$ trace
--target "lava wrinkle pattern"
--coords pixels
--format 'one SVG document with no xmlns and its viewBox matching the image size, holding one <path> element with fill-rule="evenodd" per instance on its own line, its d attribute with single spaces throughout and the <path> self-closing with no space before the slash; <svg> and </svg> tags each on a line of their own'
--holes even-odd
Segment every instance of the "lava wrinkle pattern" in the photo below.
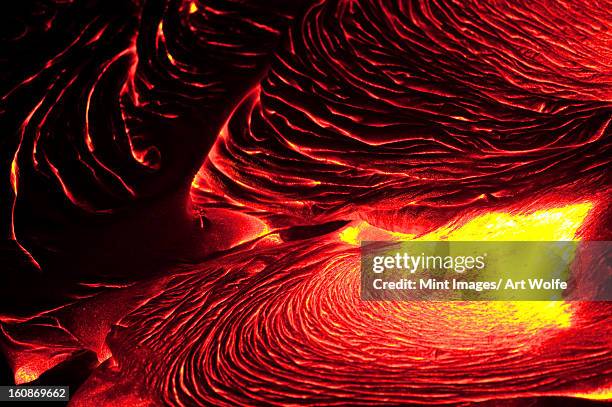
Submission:
<svg viewBox="0 0 612 407">
<path fill-rule="evenodd" d="M 598 405 L 612 401 L 612 307 L 609 301 L 365 301 L 360 295 L 362 242 L 503 242 L 612 241 L 612 3 L 608 0 L 80 0 L 34 0 L 7 6 L 0 25 L 1 58 L 0 231 L 0 386 L 69 386 L 69 406 L 401 406 L 405 405 L 500 406 Z M 580 289 L 594 292 L 611 285 L 609 259 L 602 259 L 603 281 L 591 281 Z"/>
</svg>

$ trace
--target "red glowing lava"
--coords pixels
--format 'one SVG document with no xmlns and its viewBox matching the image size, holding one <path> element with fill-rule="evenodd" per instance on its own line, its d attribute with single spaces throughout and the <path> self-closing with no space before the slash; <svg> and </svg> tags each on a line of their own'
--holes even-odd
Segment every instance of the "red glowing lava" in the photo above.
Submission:
<svg viewBox="0 0 612 407">
<path fill-rule="evenodd" d="M 547 398 L 609 400 L 612 389 L 611 307 L 609 301 L 457 302 L 363 301 L 359 295 L 359 243 L 368 240 L 534 241 L 611 240 L 610 192 L 612 97 L 612 3 L 605 1 L 368 1 L 364 0 L 280 1 L 127 1 L 120 4 L 97 0 L 89 2 L 36 2 L 21 5 L 5 26 L 1 109 L 6 137 L 1 149 L 5 184 L 0 209 L 4 245 L 0 250 L 8 281 L 1 294 L 0 345 L 11 384 L 70 384 L 72 405 L 388 405 L 500 403 Z"/>
</svg>

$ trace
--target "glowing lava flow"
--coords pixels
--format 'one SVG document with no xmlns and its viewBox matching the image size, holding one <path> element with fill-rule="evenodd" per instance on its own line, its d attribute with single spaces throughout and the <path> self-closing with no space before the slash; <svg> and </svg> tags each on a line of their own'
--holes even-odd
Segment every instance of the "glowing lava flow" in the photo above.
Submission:
<svg viewBox="0 0 612 407">
<path fill-rule="evenodd" d="M 605 302 L 366 302 L 359 297 L 360 240 L 611 240 L 612 18 L 610 1 L 546 1 L 234 0 L 94 1 L 27 2 L 0 38 L 5 69 L 0 106 L 5 137 L 0 168 L 6 174 L 0 209 L 0 233 L 14 244 L 18 236 L 40 262 L 43 273 L 29 275 L 20 264 L 3 273 L 15 283 L 4 294 L 25 307 L 0 311 L 0 347 L 16 383 L 42 383 L 57 374 L 74 375 L 73 406 L 334 405 L 466 404 L 524 397 L 559 396 L 609 400 L 612 380 L 612 304 Z"/>
<path fill-rule="evenodd" d="M 378 240 L 389 241 L 414 240 L 485 241 L 562 241 L 573 240 L 593 205 L 587 202 L 558 208 L 549 208 L 528 214 L 490 213 L 476 217 L 461 225 L 448 226 L 420 237 L 380 229 L 362 222 L 355 226 L 349 226 L 339 233 L 339 240 L 357 246 L 362 240 Z M 484 319 L 497 321 L 502 325 L 515 325 L 534 330 L 551 326 L 566 328 L 570 327 L 573 312 L 570 304 L 561 301 L 541 302 L 520 301 L 518 302 L 501 302 L 479 303 L 472 305 L 485 315 Z M 455 308 L 456 304 L 449 304 L 449 309 Z M 457 324 L 462 317 L 459 311 Z M 465 310 L 465 306 L 459 306 L 459 310 Z"/>
<path fill-rule="evenodd" d="M 199 189 L 192 192 L 196 201 L 239 203 L 255 210 L 273 212 L 277 224 L 347 219 L 359 211 L 372 224 L 385 220 L 384 229 L 423 227 L 418 233 L 437 229 L 468 208 L 496 209 L 508 202 L 530 202 L 544 190 L 565 196 L 573 189 L 577 196 L 588 196 L 608 183 L 604 168 L 610 165 L 609 143 L 612 82 L 609 52 L 609 13 L 587 3 L 498 2 L 495 6 L 477 1 L 456 2 L 320 1 L 310 7 L 299 24 L 293 25 L 258 90 L 238 107 L 198 175 Z M 592 24 L 574 24 L 587 12 Z"/>
<path fill-rule="evenodd" d="M 433 232 L 420 236 L 389 231 L 372 226 L 363 221 L 340 232 L 340 239 L 345 242 L 357 246 L 362 240 L 383 240 L 387 241 L 400 240 L 418 240 L 497 241 L 566 241 L 575 239 L 578 230 L 593 207 L 591 203 L 587 202 L 556 208 L 548 208 L 525 214 L 498 212 L 492 212 L 478 216 L 459 226 L 456 224 L 443 227 Z"/>
<path fill-rule="evenodd" d="M 75 405 L 135 400 L 131 388 L 136 382 L 154 396 L 149 402 L 176 405 L 248 405 L 254 403 L 285 405 L 307 400 L 322 405 L 352 404 L 361 405 L 408 403 L 448 404 L 534 395 L 567 395 L 586 398 L 609 385 L 609 304 L 546 302 L 491 302 L 459 303 L 427 302 L 366 302 L 359 299 L 359 252 L 354 243 L 364 237 L 406 238 L 362 223 L 330 234 L 294 241 L 282 239 L 282 232 L 267 235 L 211 261 L 181 269 L 176 276 L 166 279 L 162 291 L 121 321 L 109 339 L 114 363 L 98 371 L 83 389 Z M 559 240 L 575 236 L 593 206 L 588 202 L 522 214 L 495 213 L 482 216 L 422 238 L 436 237 L 442 232 L 450 239 L 494 237 L 509 240 L 540 230 L 539 239 Z M 163 339 L 181 337 L 181 342 Z M 601 374 L 593 381 L 593 370 Z"/>
</svg>

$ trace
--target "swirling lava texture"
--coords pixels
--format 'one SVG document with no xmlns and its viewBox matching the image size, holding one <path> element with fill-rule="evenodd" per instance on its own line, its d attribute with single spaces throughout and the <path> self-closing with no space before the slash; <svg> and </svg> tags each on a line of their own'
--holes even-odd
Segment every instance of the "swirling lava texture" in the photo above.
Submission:
<svg viewBox="0 0 612 407">
<path fill-rule="evenodd" d="M 612 115 L 612 3 L 604 1 L 334 1 L 53 1 L 21 3 L 2 26 L 2 143 L 0 169 L 5 176 L 0 204 L 1 254 L 8 282 L 2 289 L 0 344 L 12 382 L 73 385 L 72 405 L 406 405 L 533 404 L 550 397 L 575 400 L 610 400 L 612 392 L 611 305 L 607 302 L 369 302 L 359 299 L 360 240 L 611 240 L 609 199 Z"/>
<path fill-rule="evenodd" d="M 565 186 L 577 178 L 601 184 L 606 162 L 592 162 L 591 155 L 609 154 L 609 144 L 605 139 L 610 123 L 610 55 L 608 34 L 601 34 L 596 27 L 609 21 L 609 13 L 599 14 L 595 6 L 587 27 L 574 23 L 585 5 L 543 4 L 532 6 L 502 3 L 488 5 L 478 2 L 461 4 L 325 2 L 308 9 L 300 24 L 292 25 L 286 46 L 278 52 L 265 79 L 233 117 L 200 174 L 213 192 L 267 211 L 323 220 L 359 213 L 378 224 L 383 217 L 388 228 L 429 223 L 412 219 L 424 213 L 442 223 L 466 206 L 486 207 L 509 196 L 533 199 L 534 187 L 555 190 L 561 179 L 549 177 L 550 171 L 560 174 Z M 437 208 L 443 208 L 443 214 L 431 215 Z"/>
</svg>

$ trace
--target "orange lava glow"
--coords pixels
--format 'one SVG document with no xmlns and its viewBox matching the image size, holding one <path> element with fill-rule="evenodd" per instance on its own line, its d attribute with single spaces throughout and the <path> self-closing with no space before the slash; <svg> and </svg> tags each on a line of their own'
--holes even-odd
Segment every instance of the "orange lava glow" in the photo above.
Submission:
<svg viewBox="0 0 612 407">
<path fill-rule="evenodd" d="M 558 207 L 543 209 L 527 213 L 492 212 L 480 215 L 461 224 L 447 225 L 433 232 L 420 236 L 388 231 L 373 226 L 364 221 L 345 228 L 339 232 L 339 240 L 351 245 L 359 245 L 362 240 L 381 240 L 392 241 L 411 240 L 434 241 L 438 240 L 461 241 L 563 241 L 580 239 L 575 235 L 594 206 L 590 201 Z M 574 306 L 564 301 L 493 301 L 467 304 L 453 303 L 439 304 L 439 318 L 450 318 L 455 326 L 461 326 L 464 320 L 469 320 L 476 336 L 491 329 L 489 325 L 490 321 L 496 321 L 496 335 L 500 334 L 500 326 L 519 327 L 524 331 L 533 333 L 549 328 L 571 328 Z M 473 313 L 475 318 L 468 318 Z M 400 302 L 399 309 L 404 307 Z M 358 266 L 354 272 L 358 274 Z"/>
</svg>

